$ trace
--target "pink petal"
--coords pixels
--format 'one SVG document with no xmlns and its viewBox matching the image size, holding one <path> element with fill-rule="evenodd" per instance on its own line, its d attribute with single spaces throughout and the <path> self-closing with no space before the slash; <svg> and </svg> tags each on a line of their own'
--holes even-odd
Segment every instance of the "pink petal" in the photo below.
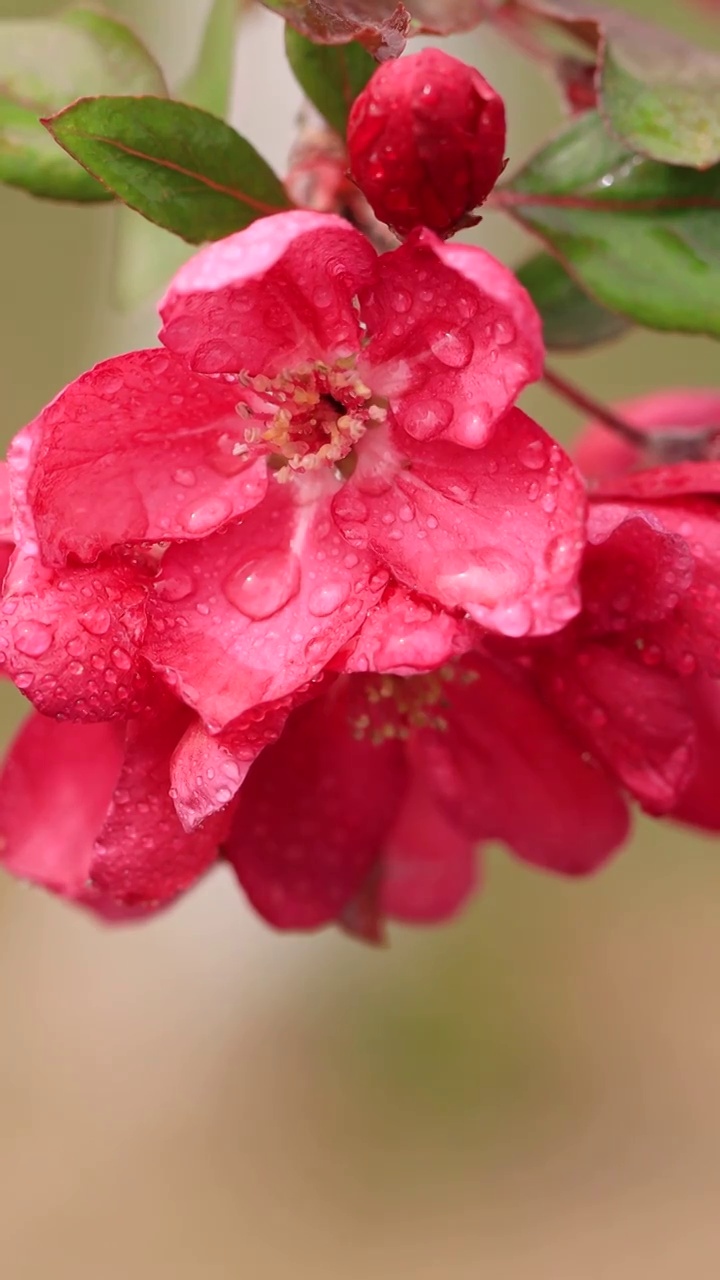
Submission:
<svg viewBox="0 0 720 1280">
<path fill-rule="evenodd" d="M 651 813 L 665 813 L 673 807 L 691 775 L 694 762 L 694 722 L 688 710 L 684 682 L 647 666 L 608 644 L 587 644 L 572 652 L 559 646 L 555 659 L 548 658 L 543 668 L 544 698 L 558 710 L 578 738 Z"/>
<path fill-rule="evenodd" d="M 485 443 L 495 422 L 512 406 L 521 390 L 542 374 L 543 350 L 539 318 L 529 298 L 512 273 L 478 247 L 445 245 L 426 229 L 413 234 L 403 246 L 379 258 L 378 277 L 359 299 L 370 340 L 359 366 L 376 395 L 386 396 L 400 426 L 420 441 L 443 437 L 474 449 Z"/>
<path fill-rule="evenodd" d="M 155 909 L 173 900 L 198 880 L 215 861 L 219 841 L 225 832 L 229 815 L 217 815 L 192 834 L 185 833 L 175 811 L 170 792 L 170 765 L 172 754 L 187 723 L 188 715 L 184 708 L 167 708 L 163 705 L 152 719 L 133 722 L 128 728 L 124 760 L 104 823 L 98 834 L 88 876 L 99 892 L 121 907 Z"/>
<path fill-rule="evenodd" d="M 354 476 L 336 496 L 332 510 L 339 528 L 353 547 L 370 550 L 384 560 L 404 586 L 428 596 L 449 609 L 461 608 L 481 625 L 511 636 L 552 633 L 578 611 L 577 575 L 584 542 L 585 500 L 582 480 L 563 451 L 525 414 L 514 408 L 498 424 L 489 444 L 475 452 L 445 442 L 424 444 L 396 438 L 398 452 L 407 454 L 408 466 L 398 471 L 392 483 L 379 484 L 375 473 L 366 473 L 363 449 Z"/>
<path fill-rule="evenodd" d="M 330 521 L 329 494 L 313 500 L 313 480 L 272 483 L 265 501 L 238 524 L 197 544 L 172 547 L 166 554 L 157 584 L 145 652 L 153 665 L 189 706 L 195 708 L 214 733 L 256 705 L 286 697 L 315 677 L 356 632 L 387 583 L 387 572 L 377 569 L 374 556 L 348 548 Z"/>
<path fill-rule="evenodd" d="M 388 588 L 384 597 L 370 612 L 357 635 L 351 642 L 345 655 L 338 655 L 333 664 L 347 672 L 375 672 L 411 676 L 421 671 L 431 671 L 467 650 L 472 642 L 471 630 L 467 622 L 437 607 L 433 602 L 421 599 L 402 587 L 394 584 Z"/>
<path fill-rule="evenodd" d="M 102 825 L 122 763 L 122 730 L 110 724 L 75 725 L 63 724 L 35 713 L 25 722 L 8 753 L 0 780 L 0 862 L 13 875 L 40 885 L 54 893 L 78 902 L 88 897 L 86 887 L 94 840 Z"/>
<path fill-rule="evenodd" d="M 409 789 L 395 823 L 385 842 L 380 891 L 380 909 L 383 915 L 414 923 L 435 923 L 454 917 L 477 887 L 477 856 L 473 839 L 463 830 L 453 824 L 435 800 L 422 772 L 415 771 Z"/>
<path fill-rule="evenodd" d="M 599 633 L 623 630 L 641 623 L 659 620 L 671 613 L 692 582 L 695 567 L 692 555 L 685 539 L 665 528 L 659 519 L 651 513 L 613 504 L 592 504 L 589 513 L 588 542 L 581 575 L 584 627 Z"/>
<path fill-rule="evenodd" d="M 628 813 L 618 790 L 602 770 L 585 761 L 582 747 L 544 706 L 519 674 L 480 660 L 467 669 L 478 678 L 467 684 L 457 680 L 447 684 L 449 730 L 443 734 L 423 731 L 416 746 L 426 777 L 431 780 L 438 802 L 443 804 L 451 821 L 475 840 L 502 839 L 523 860 L 565 875 L 588 874 L 604 862 L 623 843 L 628 831 Z"/>
<path fill-rule="evenodd" d="M 638 504 L 657 500 L 670 499 L 687 494 L 720 494 L 720 459 L 706 461 L 680 461 L 671 464 L 611 477 L 598 485 L 595 491 L 605 497 L 618 497 L 635 500 Z"/>
<path fill-rule="evenodd" d="M 92 567 L 71 567 L 58 571 L 50 570 L 20 548 L 16 549 L 5 582 L 0 619 L 0 663 L 18 687 L 43 714 L 81 721 L 105 720 L 137 714 L 147 703 L 149 672 L 138 650 L 145 629 L 148 580 L 142 568 L 128 563 L 104 561 Z"/>
<path fill-rule="evenodd" d="M 240 792 L 238 808 L 226 851 L 253 906 L 272 924 L 281 929 L 313 929 L 335 920 L 358 894 L 380 852 L 384 837 L 394 818 L 403 788 L 403 752 L 398 741 L 376 745 L 367 738 L 353 737 L 351 705 L 338 684 L 327 695 L 305 705 L 292 716 L 278 742 L 266 749 L 254 764 Z"/>
<path fill-rule="evenodd" d="M 0 543 L 12 546 L 14 539 L 10 498 L 10 488 L 7 462 L 0 462 Z"/>
<path fill-rule="evenodd" d="M 361 331 L 352 300 L 361 285 L 373 277 L 377 256 L 366 238 L 339 217 L 299 210 L 258 219 L 248 229 L 202 248 L 175 276 L 160 307 L 164 327 L 160 336 L 166 346 L 188 358 L 192 367 L 204 373 L 248 371 L 273 375 L 302 364 L 350 354 L 357 350 Z"/>
<path fill-rule="evenodd" d="M 628 422 L 647 431 L 649 449 L 653 447 L 653 434 L 664 429 L 675 429 L 681 439 L 685 432 L 690 438 L 698 429 L 720 427 L 720 391 L 689 388 L 681 388 L 661 391 L 622 402 L 617 406 L 617 410 Z M 574 450 L 574 456 L 584 475 L 602 481 L 621 477 L 643 463 L 640 450 L 600 423 L 592 422 L 586 426 Z"/>
<path fill-rule="evenodd" d="M 234 408 L 239 398 L 237 387 L 193 375 L 182 361 L 159 349 L 129 353 L 100 364 L 68 386 L 31 424 L 35 445 L 28 495 L 45 559 L 60 562 L 72 553 L 88 563 L 102 551 L 123 543 L 201 537 L 248 510 L 262 499 L 266 486 L 265 463 L 249 464 L 232 450 L 243 447 L 243 425 Z"/>
<path fill-rule="evenodd" d="M 174 753 L 171 768 L 172 788 L 175 807 L 185 830 L 192 831 L 209 816 L 225 808 L 236 794 L 244 780 L 252 763 L 266 746 L 277 740 L 292 709 L 317 690 L 313 684 L 293 696 L 253 708 L 215 735 L 209 733 L 200 720 L 195 719 L 183 735 Z"/>
<path fill-rule="evenodd" d="M 689 783 L 672 811 L 672 817 L 689 824 L 710 831 L 720 831 L 720 788 L 718 784 L 718 761 L 720 757 L 720 685 L 717 681 L 702 677 L 684 684 L 697 730 L 697 749 L 695 767 Z"/>
</svg>

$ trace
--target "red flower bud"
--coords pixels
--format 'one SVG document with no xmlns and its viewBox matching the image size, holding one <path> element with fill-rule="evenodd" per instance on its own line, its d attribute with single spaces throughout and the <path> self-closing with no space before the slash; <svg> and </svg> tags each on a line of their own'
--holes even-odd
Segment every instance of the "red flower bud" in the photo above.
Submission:
<svg viewBox="0 0 720 1280">
<path fill-rule="evenodd" d="M 347 135 L 351 172 L 379 219 L 389 224 L 402 238 L 418 225 L 427 227 L 444 237 L 478 220 L 469 215 L 485 200 L 504 168 L 505 113 L 503 100 L 475 69 L 436 48 L 432 48 L 383 64 L 352 106 Z"/>
</svg>

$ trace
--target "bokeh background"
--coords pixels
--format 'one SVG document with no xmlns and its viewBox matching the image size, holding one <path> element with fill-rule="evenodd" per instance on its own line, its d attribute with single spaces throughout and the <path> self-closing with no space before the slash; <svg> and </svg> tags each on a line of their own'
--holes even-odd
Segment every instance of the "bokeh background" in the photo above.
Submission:
<svg viewBox="0 0 720 1280">
<path fill-rule="evenodd" d="M 285 938 L 259 925 L 223 870 L 166 917 L 148 926 L 112 932 L 23 886 L 0 883 L 0 1275 L 8 1280 L 355 1280 L 401 1276 L 416 1280 L 705 1280 L 720 1274 L 720 853 L 712 841 L 641 820 L 632 846 L 596 880 L 569 886 L 516 866 L 500 848 L 487 854 L 487 891 L 455 926 L 430 932 L 394 931 L 389 950 L 373 952 L 339 937 Z M 116 210 L 57 207 L 5 189 L 0 192 L 0 358 L 2 429 L 7 438 L 67 381 L 96 359 L 155 340 L 152 305 L 121 313 L 113 302 Z M 282 57 L 280 21 L 251 9 L 240 28 L 232 119 L 282 171 L 299 99 Z M 556 363 L 606 399 L 639 393 L 663 382 L 702 385 L 717 382 L 717 347 L 701 340 L 637 334 L 618 346 Z M 540 73 L 483 31 L 451 46 L 477 64 L 507 98 L 511 162 L 518 163 L 560 118 L 559 101 Z M 142 31 L 175 84 L 190 64 L 207 7 L 201 0 L 114 0 L 112 7 Z M 688 7 L 646 0 L 645 11 L 720 47 L 720 23 Z M 520 233 L 488 216 L 479 230 L 480 241 L 507 261 L 519 261 L 526 246 Z M 577 419 L 555 400 L 536 390 L 527 403 L 548 429 L 568 439 Z M 0 0 L 0 15 L 32 16 L 60 6 L 28 0 Z M 7 739 L 25 710 L 18 695 L 4 689 L 1 726 Z"/>
</svg>

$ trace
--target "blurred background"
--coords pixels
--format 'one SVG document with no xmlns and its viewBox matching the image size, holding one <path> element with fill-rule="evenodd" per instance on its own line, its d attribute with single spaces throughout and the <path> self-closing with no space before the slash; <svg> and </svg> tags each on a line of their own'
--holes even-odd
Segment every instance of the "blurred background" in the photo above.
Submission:
<svg viewBox="0 0 720 1280">
<path fill-rule="evenodd" d="M 670 1280 L 720 1274 L 720 858 L 713 842 L 642 820 L 632 846 L 594 881 L 567 885 L 515 866 L 503 850 L 489 850 L 486 893 L 455 926 L 425 933 L 395 929 L 389 950 L 373 952 L 340 937 L 286 938 L 259 924 L 222 870 L 163 920 L 123 932 L 109 931 L 23 885 L 0 883 L 0 1274 L 8 1280 L 215 1280 L 248 1275 L 264 1280 L 354 1280 L 400 1276 L 416 1280 Z M 52 206 L 0 189 L 0 354 L 3 430 L 7 438 L 66 382 L 95 360 L 155 340 L 153 304 L 121 313 L 112 300 L 117 211 Z M 299 98 L 282 58 L 282 23 L 252 8 L 240 27 L 232 120 L 282 171 Z M 607 400 L 668 384 L 717 383 L 717 347 L 703 340 L 636 334 L 619 345 L 555 363 Z M 482 69 L 508 101 L 510 163 L 518 163 L 560 119 L 559 102 L 541 74 L 483 30 L 450 46 Z M 176 84 L 191 63 L 207 7 L 198 0 L 113 0 L 112 8 L 136 24 Z M 645 11 L 720 47 L 720 24 L 698 10 L 646 0 Z M 520 233 L 488 216 L 476 235 L 505 261 L 519 261 L 526 247 Z M 526 402 L 547 429 L 567 440 L 578 419 L 538 390 Z M 60 7 L 30 0 L 0 0 L 0 15 L 31 16 Z M 2 724 L 6 740 L 23 714 L 20 696 L 4 689 Z"/>
</svg>

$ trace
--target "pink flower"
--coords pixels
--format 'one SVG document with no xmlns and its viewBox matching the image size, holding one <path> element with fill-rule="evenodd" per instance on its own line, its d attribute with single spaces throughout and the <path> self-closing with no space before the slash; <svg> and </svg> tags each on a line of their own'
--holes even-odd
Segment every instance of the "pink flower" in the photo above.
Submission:
<svg viewBox="0 0 720 1280">
<path fill-rule="evenodd" d="M 628 827 L 625 807 L 609 777 L 586 760 L 527 687 L 519 671 L 477 656 L 445 666 L 435 673 L 407 678 L 371 675 L 343 676 L 320 696 L 293 713 L 277 744 L 266 749 L 248 772 L 225 851 L 253 905 L 271 924 L 284 929 L 313 929 L 335 920 L 366 936 L 377 936 L 385 917 L 426 924 L 452 917 L 477 885 L 477 843 L 500 838 L 524 861 L 571 876 L 592 871 L 623 840 Z"/>
<path fill-rule="evenodd" d="M 82 721 L 139 715 L 153 705 L 158 677 L 216 732 L 256 707 L 290 698 L 334 662 L 393 583 L 427 598 L 434 614 L 465 615 L 502 634 L 544 634 L 560 627 L 577 609 L 576 578 L 584 517 L 583 487 L 567 456 L 512 403 L 521 389 L 541 372 L 542 352 L 537 315 L 513 275 L 478 248 L 444 246 L 425 231 L 391 254 L 378 257 L 365 238 L 337 217 L 297 211 L 268 218 L 202 251 L 178 273 L 161 308 L 165 349 L 129 353 L 101 364 L 66 388 L 15 441 L 9 457 L 16 548 L 6 580 L 0 638 L 7 670 L 42 712 Z M 552 557 L 557 539 L 568 539 L 572 554 Z"/>
<path fill-rule="evenodd" d="M 489 194 L 505 166 L 505 108 L 501 97 L 475 69 L 435 47 L 380 66 L 354 102 L 348 123 L 347 138 L 351 173 L 376 214 L 402 237 L 421 225 L 444 237 L 479 220 L 471 215 Z"/>
</svg>

